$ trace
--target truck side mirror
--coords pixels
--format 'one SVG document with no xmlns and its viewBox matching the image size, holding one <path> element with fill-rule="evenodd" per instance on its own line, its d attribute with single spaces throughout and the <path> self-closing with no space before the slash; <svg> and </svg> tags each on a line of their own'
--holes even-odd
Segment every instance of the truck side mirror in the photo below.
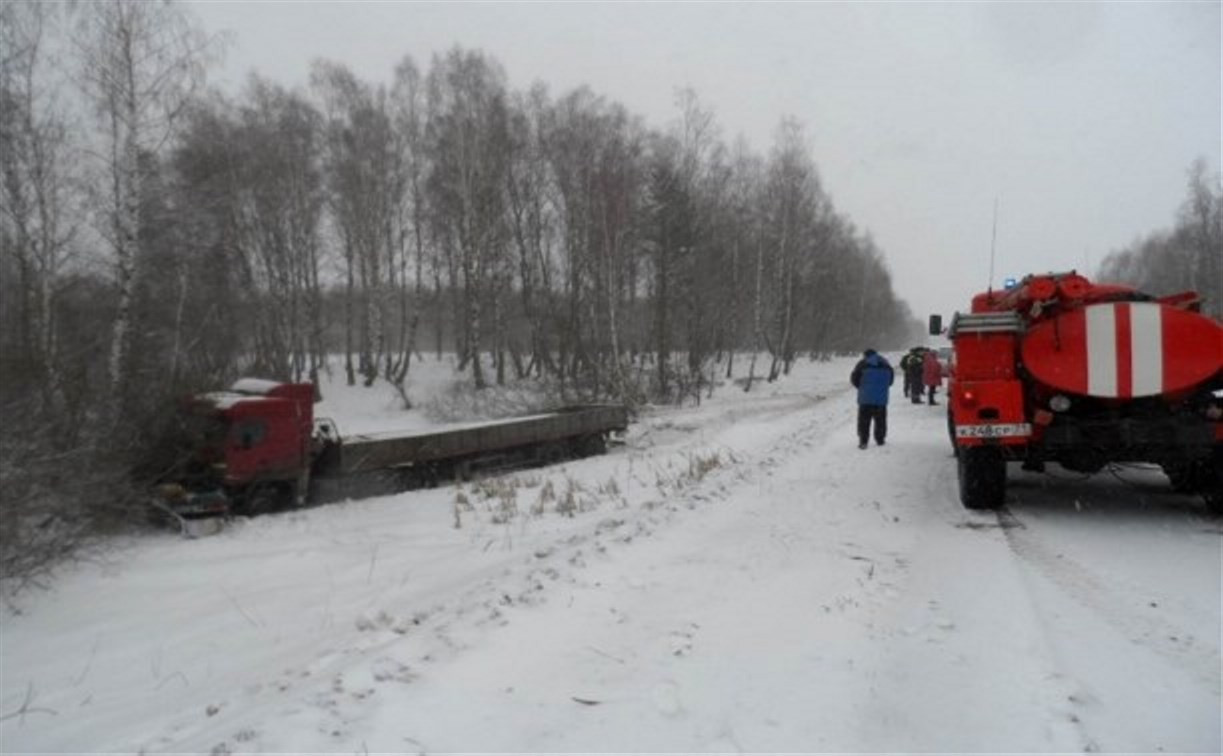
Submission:
<svg viewBox="0 0 1223 756">
<path fill-rule="evenodd" d="M 928 330 L 930 335 L 937 336 L 942 334 L 942 322 L 941 315 L 937 314 L 931 314 L 929 317 Z"/>
</svg>

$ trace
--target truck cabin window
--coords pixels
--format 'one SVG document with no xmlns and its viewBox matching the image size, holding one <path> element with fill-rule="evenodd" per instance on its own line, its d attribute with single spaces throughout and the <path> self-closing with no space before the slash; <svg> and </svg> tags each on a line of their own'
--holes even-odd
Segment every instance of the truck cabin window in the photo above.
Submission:
<svg viewBox="0 0 1223 756">
<path fill-rule="evenodd" d="M 234 445 L 244 450 L 252 448 L 261 443 L 266 434 L 266 427 L 264 422 L 260 420 L 242 420 L 235 425 L 232 436 Z"/>
</svg>

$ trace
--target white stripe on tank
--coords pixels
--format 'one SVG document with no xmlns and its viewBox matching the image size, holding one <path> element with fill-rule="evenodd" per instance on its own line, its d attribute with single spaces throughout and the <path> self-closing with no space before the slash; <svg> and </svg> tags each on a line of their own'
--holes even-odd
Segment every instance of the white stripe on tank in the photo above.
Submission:
<svg viewBox="0 0 1223 756">
<path fill-rule="evenodd" d="M 1092 396 L 1113 397 L 1117 396 L 1117 337 L 1115 321 L 1115 304 L 1090 306 L 1085 309 L 1087 353 L 1087 393 Z"/>
<path fill-rule="evenodd" d="M 1133 303 L 1130 308 L 1131 320 L 1132 396 L 1147 396 L 1161 393 L 1163 389 L 1163 370 L 1161 306 L 1153 303 Z"/>
</svg>

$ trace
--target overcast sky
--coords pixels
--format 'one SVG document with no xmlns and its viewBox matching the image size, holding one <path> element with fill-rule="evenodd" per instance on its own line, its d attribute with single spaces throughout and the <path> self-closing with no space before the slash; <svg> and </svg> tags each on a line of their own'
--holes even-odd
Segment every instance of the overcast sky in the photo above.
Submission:
<svg viewBox="0 0 1223 756">
<path fill-rule="evenodd" d="M 483 50 L 501 63 L 516 90 L 543 80 L 555 96 L 584 83 L 660 128 L 675 118 L 675 88 L 689 86 L 714 110 L 728 144 L 742 133 L 760 154 L 767 152 L 779 119 L 790 114 L 802 121 L 825 187 L 839 209 L 874 238 L 885 254 L 898 293 L 918 315 L 966 309 L 970 295 L 988 285 L 993 204 L 999 202 L 994 284 L 1023 273 L 1071 269 L 1093 271 L 1106 254 L 1153 230 L 1170 226 L 1184 196 L 1188 166 L 1204 156 L 1213 174 L 1220 165 L 1220 3 L 595 3 L 217 2 L 189 3 L 209 31 L 229 30 L 235 35 L 213 82 L 237 92 L 251 70 L 286 85 L 305 86 L 311 59 L 322 57 L 345 63 L 367 81 L 388 83 L 395 63 L 408 54 L 425 70 L 432 55 L 456 45 Z"/>
</svg>

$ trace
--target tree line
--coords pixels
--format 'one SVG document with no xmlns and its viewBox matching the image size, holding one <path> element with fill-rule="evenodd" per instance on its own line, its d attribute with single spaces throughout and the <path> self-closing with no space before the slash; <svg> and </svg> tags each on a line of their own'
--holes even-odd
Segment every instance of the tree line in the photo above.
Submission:
<svg viewBox="0 0 1223 756">
<path fill-rule="evenodd" d="M 205 75 L 221 54 L 224 40 L 207 36 L 180 5 L 109 0 L 83 4 L 3 3 L 0 12 L 0 400 L 4 542 L 62 537 L 88 525 L 97 502 L 120 504 L 170 399 L 247 374 L 290 380 L 314 379 L 337 362 L 349 384 L 391 381 L 409 397 L 411 366 L 422 354 L 451 352 L 475 389 L 521 380 L 544 383 L 563 396 L 670 402 L 696 400 L 747 352 L 745 387 L 785 374 L 800 355 L 899 344 L 913 329 L 911 314 L 895 295 L 881 250 L 835 206 L 819 175 L 801 123 L 784 117 L 767 154 L 724 140 L 713 112 L 690 90 L 677 91 L 674 121 L 658 128 L 585 86 L 556 96 L 542 84 L 515 90 L 498 62 L 482 52 L 455 47 L 421 67 L 406 54 L 385 83 L 364 81 L 340 61 L 315 61 L 307 88 L 293 89 L 254 74 L 239 95 L 207 89 Z"/>
<path fill-rule="evenodd" d="M 514 91 L 495 59 L 460 47 L 433 58 L 424 72 L 406 55 L 388 85 L 362 81 L 340 62 L 316 61 L 304 92 L 253 75 L 240 96 L 205 91 L 203 76 L 215 47 L 176 5 L 118 1 L 74 9 L 11 2 L 4 8 L 4 285 L 10 293 L 2 337 L 12 379 L 42 393 L 42 402 L 66 401 L 70 382 L 84 377 L 90 397 L 122 410 L 154 385 L 177 385 L 193 375 L 214 381 L 248 370 L 287 380 L 314 376 L 338 352 L 349 382 L 406 381 L 413 356 L 427 348 L 453 350 L 476 387 L 534 375 L 597 395 L 676 400 L 710 380 L 710 362 L 746 349 L 767 353 L 764 378 L 776 378 L 802 351 L 832 351 L 899 339 L 911 322 L 893 292 L 880 249 L 831 203 L 797 121 L 783 119 L 768 155 L 722 141 L 714 115 L 691 90 L 677 92 L 675 122 L 659 130 L 585 87 L 553 98 L 543 85 Z M 82 291 L 93 347 L 88 357 L 63 339 L 74 288 Z"/>
<path fill-rule="evenodd" d="M 1204 160 L 1198 159 L 1189 168 L 1185 198 L 1170 228 L 1155 231 L 1108 255 L 1101 263 L 1098 278 L 1105 281 L 1127 283 L 1149 293 L 1160 296 L 1195 290 L 1202 299 L 1202 311 L 1223 321 L 1223 185 L 1218 174 L 1210 175 Z"/>
</svg>

